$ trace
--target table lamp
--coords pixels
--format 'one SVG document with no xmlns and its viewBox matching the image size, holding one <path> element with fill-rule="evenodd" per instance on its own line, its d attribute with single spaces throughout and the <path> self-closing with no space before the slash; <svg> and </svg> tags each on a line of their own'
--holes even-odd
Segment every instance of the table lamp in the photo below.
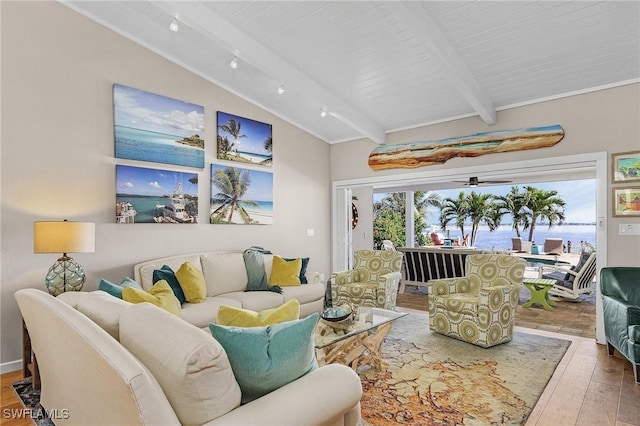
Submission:
<svg viewBox="0 0 640 426">
<path fill-rule="evenodd" d="M 87 253 L 95 251 L 95 223 L 85 222 L 73 222 L 66 220 L 62 221 L 50 221 L 34 222 L 34 253 L 63 253 L 51 267 L 45 278 L 45 284 L 50 294 L 56 296 L 66 291 L 80 291 L 86 279 L 83 269 L 75 260 L 66 254 L 71 253 Z"/>
</svg>

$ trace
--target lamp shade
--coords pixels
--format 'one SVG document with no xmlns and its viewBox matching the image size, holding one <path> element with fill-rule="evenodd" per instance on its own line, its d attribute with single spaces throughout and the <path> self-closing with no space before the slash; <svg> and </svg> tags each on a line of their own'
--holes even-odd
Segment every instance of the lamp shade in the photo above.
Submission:
<svg viewBox="0 0 640 426">
<path fill-rule="evenodd" d="M 72 253 L 95 252 L 95 223 L 87 222 L 55 221 L 34 222 L 34 253 Z"/>
</svg>

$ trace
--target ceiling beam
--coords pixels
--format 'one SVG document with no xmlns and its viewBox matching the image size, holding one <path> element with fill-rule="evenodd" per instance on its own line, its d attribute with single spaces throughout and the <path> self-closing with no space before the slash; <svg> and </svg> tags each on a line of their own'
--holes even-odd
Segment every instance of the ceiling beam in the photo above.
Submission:
<svg viewBox="0 0 640 426">
<path fill-rule="evenodd" d="M 478 114 L 486 124 L 491 125 L 496 124 L 496 109 L 491 99 L 482 88 L 431 17 L 421 2 L 398 2 L 392 9 L 396 15 L 407 27 L 421 43 L 428 47 L 432 55 L 432 59 L 438 63 L 447 77 L 453 85 Z"/>
<path fill-rule="evenodd" d="M 221 41 L 230 48 L 230 56 L 237 52 L 239 59 L 248 63 L 273 78 L 284 83 L 288 90 L 297 91 L 303 98 L 307 98 L 311 104 L 317 104 L 318 115 L 324 106 L 331 116 L 378 144 L 384 144 L 386 140 L 386 133 L 373 119 L 312 79 L 276 53 L 252 38 L 243 31 L 199 2 L 193 1 L 155 1 L 154 4 L 166 12 L 168 16 L 168 20 L 178 12 L 179 20 L 205 36 Z"/>
</svg>

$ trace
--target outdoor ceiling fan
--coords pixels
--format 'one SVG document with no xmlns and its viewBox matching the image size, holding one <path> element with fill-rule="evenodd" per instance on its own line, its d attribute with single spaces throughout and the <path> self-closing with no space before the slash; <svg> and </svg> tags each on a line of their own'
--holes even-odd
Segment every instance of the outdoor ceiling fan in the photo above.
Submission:
<svg viewBox="0 0 640 426">
<path fill-rule="evenodd" d="M 478 177 L 470 177 L 468 181 L 453 181 L 458 183 L 462 183 L 466 186 L 472 187 L 476 187 L 480 185 L 481 184 L 493 184 L 510 183 L 513 181 L 505 180 L 479 180 Z"/>
</svg>

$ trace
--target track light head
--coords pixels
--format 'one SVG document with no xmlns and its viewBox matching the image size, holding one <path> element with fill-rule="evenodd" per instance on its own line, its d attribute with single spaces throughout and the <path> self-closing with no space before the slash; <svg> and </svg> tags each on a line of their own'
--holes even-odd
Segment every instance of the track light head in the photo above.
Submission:
<svg viewBox="0 0 640 426">
<path fill-rule="evenodd" d="M 277 93 L 281 95 L 285 93 L 285 91 L 284 84 L 281 84 L 277 89 Z"/>
<path fill-rule="evenodd" d="M 320 115 L 323 119 L 324 118 L 327 116 L 327 109 L 328 108 L 324 107 L 321 110 Z"/>
<path fill-rule="evenodd" d="M 234 57 L 232 61 L 230 62 L 229 66 L 233 69 L 237 69 L 238 67 L 238 59 L 237 55 L 234 55 Z"/>
<path fill-rule="evenodd" d="M 174 17 L 171 22 L 169 26 L 169 29 L 174 32 L 178 32 L 179 30 L 179 23 L 177 17 Z"/>
</svg>

